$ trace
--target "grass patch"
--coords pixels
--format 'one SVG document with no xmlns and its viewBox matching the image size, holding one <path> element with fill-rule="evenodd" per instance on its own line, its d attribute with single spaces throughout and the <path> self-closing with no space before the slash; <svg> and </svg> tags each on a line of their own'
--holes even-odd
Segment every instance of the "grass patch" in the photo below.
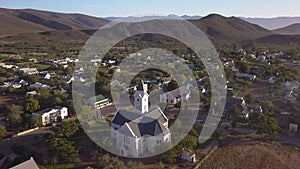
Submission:
<svg viewBox="0 0 300 169">
<path fill-rule="evenodd" d="M 199 142 L 196 148 L 197 149 L 205 149 L 214 139 L 213 138 L 209 138 L 209 139 L 204 142 L 205 143 L 199 144 Z"/>
<path fill-rule="evenodd" d="M 47 169 L 70 169 L 75 167 L 75 164 L 56 164 L 54 165 L 48 165 L 44 167 Z"/>
</svg>

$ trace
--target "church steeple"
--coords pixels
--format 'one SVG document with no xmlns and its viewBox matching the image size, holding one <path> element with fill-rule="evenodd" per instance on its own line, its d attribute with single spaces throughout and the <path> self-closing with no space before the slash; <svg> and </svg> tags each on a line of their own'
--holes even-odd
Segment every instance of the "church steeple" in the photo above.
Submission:
<svg viewBox="0 0 300 169">
<path fill-rule="evenodd" d="M 137 87 L 137 91 L 135 92 L 134 99 L 134 104 L 136 111 L 143 114 L 144 113 L 148 112 L 148 98 L 149 96 L 147 92 L 148 89 L 147 84 L 146 85 L 142 79 L 141 80 L 138 86 Z"/>
<path fill-rule="evenodd" d="M 146 88 L 148 88 L 147 85 L 148 84 L 145 84 L 143 79 L 141 79 L 139 85 L 137 87 L 137 91 L 140 91 L 147 92 L 148 89 Z"/>
</svg>

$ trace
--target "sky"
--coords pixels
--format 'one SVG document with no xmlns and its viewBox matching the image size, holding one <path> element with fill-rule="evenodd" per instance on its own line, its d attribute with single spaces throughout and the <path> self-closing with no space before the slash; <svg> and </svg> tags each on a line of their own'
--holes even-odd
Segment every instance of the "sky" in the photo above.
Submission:
<svg viewBox="0 0 300 169">
<path fill-rule="evenodd" d="M 226 16 L 262 17 L 266 18 L 282 16 L 300 16 L 300 0 L 253 0 L 249 1 L 235 0 L 146 0 L 72 0 L 0 0 L 0 7 L 5 8 L 20 9 L 27 8 L 59 12 L 68 13 L 81 13 L 99 17 L 118 16 L 129 16 L 155 14 L 164 15 L 170 14 L 185 15 L 196 15 L 205 16 L 212 13 L 217 13 Z"/>
</svg>

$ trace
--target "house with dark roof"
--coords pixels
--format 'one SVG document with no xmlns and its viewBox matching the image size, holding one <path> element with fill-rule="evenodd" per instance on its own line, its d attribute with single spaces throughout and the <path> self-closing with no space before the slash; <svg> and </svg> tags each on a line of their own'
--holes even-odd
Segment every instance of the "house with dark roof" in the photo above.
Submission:
<svg viewBox="0 0 300 169">
<path fill-rule="evenodd" d="M 256 79 L 256 75 L 252 74 L 242 73 L 237 73 L 236 76 L 240 78 L 244 78 L 249 80 L 253 80 L 252 81 Z"/>
<path fill-rule="evenodd" d="M 47 80 L 50 80 L 51 78 L 51 74 L 47 71 L 42 71 L 37 74 L 41 77 L 40 78 Z"/>
<path fill-rule="evenodd" d="M 226 99 L 225 107 L 224 109 L 225 113 L 227 113 L 231 114 L 232 109 L 234 105 L 237 107 L 241 114 L 242 115 L 246 118 L 250 117 L 249 116 L 249 111 L 247 106 L 246 105 L 245 101 L 243 97 L 238 97 L 232 96 L 234 97 L 230 97 Z"/>
<path fill-rule="evenodd" d="M 175 104 L 183 100 L 185 100 L 189 99 L 191 91 L 190 93 L 190 91 L 187 87 L 183 86 L 181 87 L 176 89 L 165 93 L 161 95 L 160 96 L 160 102 L 163 102 L 171 104 Z"/>
<path fill-rule="evenodd" d="M 155 153 L 155 148 L 165 142 L 171 142 L 171 136 L 170 132 L 168 128 L 168 119 L 159 107 L 154 107 L 149 110 L 149 104 L 148 99 L 149 95 L 147 92 L 147 85 L 143 81 L 137 86 L 137 90 L 134 96 L 134 103 L 135 111 L 131 112 L 123 110 L 118 110 L 114 116 L 112 120 L 111 126 L 112 128 L 111 133 L 111 137 L 116 140 L 116 144 L 118 151 L 121 156 L 127 156 L 138 157 L 142 154 L 147 153 Z"/>
</svg>

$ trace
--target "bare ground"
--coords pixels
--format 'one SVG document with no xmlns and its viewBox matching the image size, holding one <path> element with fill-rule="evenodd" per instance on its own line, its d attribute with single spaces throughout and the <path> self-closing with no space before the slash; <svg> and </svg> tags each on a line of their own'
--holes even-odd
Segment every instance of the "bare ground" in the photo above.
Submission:
<svg viewBox="0 0 300 169">
<path fill-rule="evenodd" d="M 257 141 L 248 139 L 236 141 L 237 144 L 231 143 L 231 144 L 220 148 L 216 150 L 200 168 L 221 169 L 298 169 L 300 165 L 300 152 L 299 148 L 288 146 L 283 145 L 276 142 L 267 142 Z"/>
</svg>

